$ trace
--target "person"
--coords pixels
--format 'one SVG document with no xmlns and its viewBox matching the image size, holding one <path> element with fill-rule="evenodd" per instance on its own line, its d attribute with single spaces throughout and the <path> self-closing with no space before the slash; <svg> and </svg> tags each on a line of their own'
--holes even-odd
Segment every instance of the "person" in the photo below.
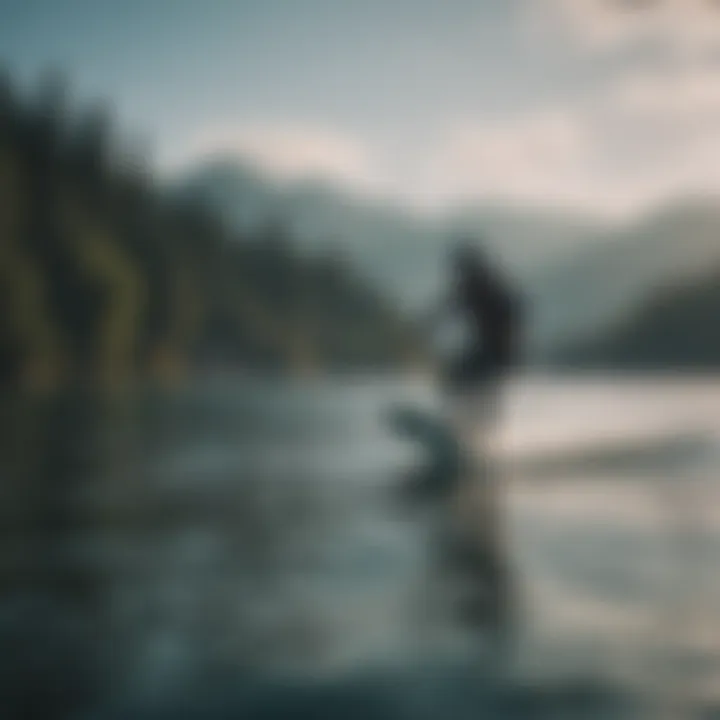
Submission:
<svg viewBox="0 0 720 720">
<path fill-rule="evenodd" d="M 519 365 L 522 353 L 523 308 L 520 295 L 505 276 L 478 244 L 462 238 L 451 250 L 453 285 L 449 307 L 461 319 L 465 329 L 465 344 L 444 370 L 444 385 L 459 402 L 460 424 L 455 426 L 459 441 L 472 458 L 473 473 L 462 482 L 463 491 L 456 494 L 457 517 L 465 518 L 464 528 L 452 539 L 447 551 L 447 561 L 473 587 L 458 608 L 461 618 L 471 625 L 487 624 L 498 653 L 512 652 L 515 634 L 516 602 L 511 564 L 505 554 L 505 533 L 500 506 L 500 476 L 487 444 L 499 421 L 499 401 L 506 382 Z"/>
<path fill-rule="evenodd" d="M 503 382 L 518 365 L 521 353 L 521 313 L 520 300 L 508 281 L 490 261 L 479 245 L 462 239 L 452 250 L 451 257 L 454 286 L 448 307 L 463 320 L 466 340 L 465 347 L 442 369 L 443 385 L 451 394 L 465 396 L 481 393 L 485 404 L 495 408 L 497 394 Z"/>
<path fill-rule="evenodd" d="M 403 502 L 423 509 L 431 581 L 423 595 L 432 609 L 449 610 L 455 625 L 483 635 L 482 648 L 492 651 L 487 656 L 498 669 L 511 659 L 516 637 L 517 601 L 512 564 L 506 554 L 506 543 L 500 503 L 501 479 L 486 443 L 497 420 L 497 392 L 520 360 L 521 303 L 508 282 L 478 247 L 463 239 L 450 251 L 453 282 L 450 300 L 434 308 L 430 320 L 434 328 L 450 312 L 464 321 L 466 343 L 442 369 L 442 385 L 470 405 L 460 405 L 458 419 L 452 402 L 427 412 L 417 408 L 395 408 L 388 418 L 395 432 L 421 445 L 428 459 L 402 478 L 399 495 Z M 449 405 L 451 417 L 444 416 Z M 478 428 L 478 413 L 482 424 Z"/>
</svg>

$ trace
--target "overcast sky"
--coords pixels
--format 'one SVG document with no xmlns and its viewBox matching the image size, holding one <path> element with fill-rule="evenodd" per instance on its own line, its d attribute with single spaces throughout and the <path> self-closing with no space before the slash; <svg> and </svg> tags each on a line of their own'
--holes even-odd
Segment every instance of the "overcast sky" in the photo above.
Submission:
<svg viewBox="0 0 720 720">
<path fill-rule="evenodd" d="M 157 168 L 173 173 L 211 154 L 238 155 L 281 177 L 319 176 L 419 206 L 442 206 L 474 199 L 568 206 L 613 214 L 633 212 L 678 195 L 720 192 L 720 2 L 699 0 L 0 0 L 0 58 L 26 83 L 48 66 L 65 69 L 79 98 L 107 98 L 116 108 L 123 129 L 149 136 Z"/>
</svg>

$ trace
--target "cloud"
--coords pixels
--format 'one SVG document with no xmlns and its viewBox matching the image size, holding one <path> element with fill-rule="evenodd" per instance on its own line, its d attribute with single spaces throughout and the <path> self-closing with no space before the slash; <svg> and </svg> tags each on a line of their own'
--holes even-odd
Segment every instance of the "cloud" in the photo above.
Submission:
<svg viewBox="0 0 720 720">
<path fill-rule="evenodd" d="M 441 197 L 469 200 L 478 197 L 537 202 L 548 201 L 554 194 L 570 202 L 581 200 L 572 191 L 578 187 L 577 176 L 583 164 L 583 156 L 588 144 L 583 135 L 586 129 L 576 116 L 565 108 L 558 107 L 532 113 L 507 122 L 491 124 L 476 124 L 469 120 L 454 124 L 437 143 L 437 148 L 429 159 L 429 166 L 425 173 L 429 186 L 435 184 Z"/>
<path fill-rule="evenodd" d="M 301 125 L 267 126 L 215 126 L 198 135 L 184 153 L 189 165 L 213 156 L 237 157 L 282 180 L 322 178 L 371 196 L 391 196 L 423 210 L 479 201 L 559 206 L 625 217 L 684 195 L 720 193 L 720 75 L 710 68 L 682 67 L 674 69 L 641 69 L 625 72 L 591 94 L 540 107 L 492 123 L 466 118 L 451 123 L 427 141 L 411 172 L 400 172 L 388 156 L 381 165 L 369 148 L 349 134 Z"/>
<path fill-rule="evenodd" d="M 495 124 L 464 121 L 449 127 L 439 141 L 425 173 L 425 178 L 443 198 L 480 198 L 584 207 L 623 216 L 682 195 L 720 193 L 720 75 L 711 69 L 678 68 L 628 71 L 591 95 L 533 110 Z"/>
<path fill-rule="evenodd" d="M 183 151 L 186 164 L 214 155 L 237 156 L 279 179 L 324 178 L 374 196 L 390 196 L 423 209 L 479 201 L 564 206 L 624 217 L 683 196 L 720 193 L 720 0 L 634 0 L 635 11 L 626 9 L 620 0 L 527 0 L 548 33 L 570 39 L 582 54 L 606 53 L 644 43 L 655 43 L 669 51 L 666 57 L 630 58 L 595 75 L 582 91 L 548 103 L 540 103 L 492 121 L 462 116 L 426 139 L 411 161 L 393 156 L 392 148 L 384 155 L 354 134 L 338 129 L 287 121 L 280 124 L 225 123 L 204 129 Z"/>
<path fill-rule="evenodd" d="M 269 175 L 284 180 L 293 180 L 305 178 L 327 178 L 360 186 L 372 185 L 378 179 L 368 150 L 359 140 L 340 132 L 319 127 L 288 124 L 284 125 L 262 124 L 229 124 L 207 127 L 189 143 L 183 155 L 183 164 L 193 164 L 213 156 L 237 157 L 256 166 Z"/>
<path fill-rule="evenodd" d="M 625 216 L 682 195 L 720 193 L 720 0 L 526 0 L 524 18 L 534 37 L 548 48 L 562 47 L 568 56 L 596 69 L 582 91 L 548 105 L 527 109 L 516 115 L 491 124 L 470 119 L 449 126 L 436 144 L 436 151 L 424 176 L 433 178 L 441 195 L 578 206 Z M 601 65 L 602 56 L 615 54 L 622 61 Z M 655 52 L 628 52 L 643 49 Z"/>
<path fill-rule="evenodd" d="M 720 49 L 720 3 L 715 0 L 527 0 L 526 19 L 531 28 L 544 34 L 550 33 L 568 39 L 577 46 L 593 52 L 606 52 L 629 46 L 648 46 L 666 50 L 677 56 L 693 56 Z"/>
</svg>

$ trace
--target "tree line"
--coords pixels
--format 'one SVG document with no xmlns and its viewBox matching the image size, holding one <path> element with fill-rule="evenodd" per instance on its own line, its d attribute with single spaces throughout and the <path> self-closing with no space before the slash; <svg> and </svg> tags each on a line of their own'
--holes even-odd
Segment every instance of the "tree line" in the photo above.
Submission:
<svg viewBox="0 0 720 720">
<path fill-rule="evenodd" d="M 64 78 L 49 74 L 31 94 L 22 95 L 5 72 L 0 80 L 0 384 L 41 389 L 74 383 L 112 385 L 141 378 L 178 379 L 208 367 L 248 368 L 284 372 L 393 367 L 422 354 L 417 332 L 379 292 L 354 274 L 349 264 L 330 252 L 308 256 L 300 254 L 287 228 L 270 218 L 264 226 L 241 232 L 230 230 L 205 205 L 171 196 L 154 180 L 145 153 L 131 147 L 115 129 L 111 115 L 101 104 L 81 111 L 72 107 Z"/>
</svg>

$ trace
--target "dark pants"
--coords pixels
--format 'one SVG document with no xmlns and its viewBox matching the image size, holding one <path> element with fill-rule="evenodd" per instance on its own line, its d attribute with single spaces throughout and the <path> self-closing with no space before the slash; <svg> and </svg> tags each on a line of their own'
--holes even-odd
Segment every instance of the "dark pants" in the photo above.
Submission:
<svg viewBox="0 0 720 720">
<path fill-rule="evenodd" d="M 500 413 L 500 396 L 504 382 L 508 375 L 510 367 L 504 358 L 499 355 L 491 356 L 478 347 L 473 346 L 448 366 L 442 381 L 444 392 L 459 403 L 456 410 L 468 425 L 478 430 L 490 431 L 499 421 Z"/>
<path fill-rule="evenodd" d="M 511 364 L 506 352 L 489 354 L 479 346 L 472 346 L 464 352 L 454 361 L 450 363 L 444 374 L 444 384 L 448 390 L 455 391 L 471 390 L 499 384 L 506 375 Z"/>
</svg>

